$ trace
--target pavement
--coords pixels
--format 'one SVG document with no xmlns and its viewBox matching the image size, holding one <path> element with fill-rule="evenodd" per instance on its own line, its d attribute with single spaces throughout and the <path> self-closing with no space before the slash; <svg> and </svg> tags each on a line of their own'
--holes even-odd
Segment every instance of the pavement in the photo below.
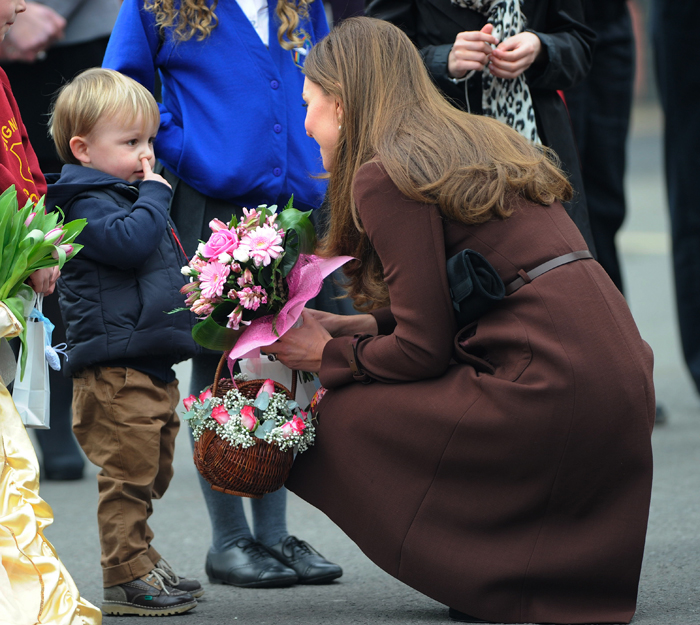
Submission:
<svg viewBox="0 0 700 625">
<path fill-rule="evenodd" d="M 628 301 L 642 334 L 655 352 L 655 378 L 657 398 L 668 414 L 668 422 L 654 430 L 655 476 L 646 548 L 634 625 L 700 625 L 700 400 L 683 364 L 675 317 L 666 207 L 661 162 L 661 113 L 653 106 L 635 107 L 629 151 L 628 185 L 629 215 L 619 241 L 623 261 Z M 308 541 L 329 559 L 342 565 L 345 575 L 330 586 L 297 586 L 286 589 L 253 590 L 211 585 L 205 579 L 204 560 L 212 532 L 192 461 L 187 433 L 182 429 L 178 442 L 175 461 L 175 477 L 164 499 L 156 502 L 152 523 L 156 537 L 155 545 L 177 570 L 202 581 L 207 592 L 192 612 L 171 618 L 173 623 L 192 625 L 245 624 L 268 625 L 340 625 L 409 624 L 422 625 L 449 623 L 445 607 L 413 590 L 381 571 L 322 513 L 290 494 L 288 506 L 288 521 L 290 532 Z M 46 532 L 85 598 L 99 605 L 102 594 L 96 516 L 96 467 L 88 465 L 85 479 L 78 482 L 42 482 L 41 494 L 53 507 L 56 521 Z M 105 617 L 105 622 L 117 625 L 143 624 L 143 617 Z M 188 389 L 189 373 L 187 364 L 178 369 L 182 387 Z"/>
</svg>

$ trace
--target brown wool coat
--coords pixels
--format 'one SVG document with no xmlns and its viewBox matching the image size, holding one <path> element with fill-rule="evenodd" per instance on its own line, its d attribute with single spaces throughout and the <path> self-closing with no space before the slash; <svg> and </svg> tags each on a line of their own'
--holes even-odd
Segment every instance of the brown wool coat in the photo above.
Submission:
<svg viewBox="0 0 700 625">
<path fill-rule="evenodd" d="M 391 311 L 377 311 L 379 334 L 358 344 L 360 366 L 376 381 L 366 385 L 353 380 L 348 363 L 349 338 L 331 339 L 324 351 L 320 380 L 329 390 L 320 403 L 317 444 L 296 460 L 287 486 L 336 522 L 376 564 L 400 580 L 440 602 L 480 618 L 498 622 L 592 623 L 629 622 L 634 612 L 647 523 L 652 476 L 651 435 L 655 408 L 651 350 L 640 336 L 625 301 L 596 261 L 583 259 L 549 271 L 517 291 L 479 321 L 475 334 L 457 351 L 475 366 L 454 362 L 453 341 L 456 331 L 444 260 L 467 247 L 484 255 L 507 283 L 545 261 L 586 247 L 582 238 L 560 204 L 544 207 L 523 202 L 510 218 L 471 227 L 443 220 L 435 206 L 416 204 L 400 194 L 379 164 L 369 163 L 358 172 L 354 189 L 362 222 L 381 259 L 391 298 Z"/>
</svg>

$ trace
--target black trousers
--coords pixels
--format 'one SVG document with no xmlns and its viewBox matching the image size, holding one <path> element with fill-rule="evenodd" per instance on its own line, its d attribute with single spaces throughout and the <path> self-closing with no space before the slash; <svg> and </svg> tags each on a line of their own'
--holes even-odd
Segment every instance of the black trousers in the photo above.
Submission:
<svg viewBox="0 0 700 625">
<path fill-rule="evenodd" d="M 588 24 L 596 31 L 597 41 L 591 70 L 585 81 L 565 93 L 579 152 L 591 229 L 597 253 L 597 259 L 619 289 L 623 291 L 623 283 L 615 241 L 615 237 L 624 220 L 626 211 L 624 180 L 626 161 L 626 144 L 629 128 L 633 94 L 635 58 L 634 36 L 629 12 L 625 4 L 619 4 L 619 11 L 604 21 Z"/>
<path fill-rule="evenodd" d="M 700 15 L 700 3 L 671 0 L 654 0 L 652 22 L 658 89 L 665 116 L 664 151 L 668 201 L 670 216 L 677 311 L 684 357 L 699 393 L 700 391 L 700 197 L 697 186 L 698 168 L 698 154 L 700 150 L 700 116 L 697 111 L 700 98 L 700 66 L 697 62 L 697 38 Z"/>
</svg>

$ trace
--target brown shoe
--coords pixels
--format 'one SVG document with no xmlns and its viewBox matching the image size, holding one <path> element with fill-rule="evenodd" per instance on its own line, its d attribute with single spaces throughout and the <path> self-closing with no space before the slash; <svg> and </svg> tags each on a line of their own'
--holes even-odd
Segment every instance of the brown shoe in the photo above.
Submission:
<svg viewBox="0 0 700 625">
<path fill-rule="evenodd" d="M 167 561 L 162 557 L 156 565 L 156 569 L 162 574 L 167 584 L 176 589 L 190 594 L 195 598 L 199 598 L 205 594 L 205 591 L 202 587 L 199 581 L 176 574 Z"/>
<path fill-rule="evenodd" d="M 113 615 L 165 616 L 179 614 L 193 609 L 197 604 L 196 599 L 190 594 L 176 589 L 168 585 L 163 575 L 155 568 L 149 573 L 141 577 L 126 583 L 104 589 L 104 600 L 102 606 L 103 614 Z"/>
</svg>

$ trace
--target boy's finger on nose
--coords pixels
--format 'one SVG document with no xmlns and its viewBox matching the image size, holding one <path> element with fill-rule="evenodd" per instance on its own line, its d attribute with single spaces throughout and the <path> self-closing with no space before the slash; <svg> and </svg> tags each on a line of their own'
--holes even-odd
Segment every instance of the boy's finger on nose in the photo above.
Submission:
<svg viewBox="0 0 700 625">
<path fill-rule="evenodd" d="M 141 160 L 143 167 L 145 173 L 151 173 L 151 169 L 150 164 L 148 157 L 142 157 Z"/>
</svg>

